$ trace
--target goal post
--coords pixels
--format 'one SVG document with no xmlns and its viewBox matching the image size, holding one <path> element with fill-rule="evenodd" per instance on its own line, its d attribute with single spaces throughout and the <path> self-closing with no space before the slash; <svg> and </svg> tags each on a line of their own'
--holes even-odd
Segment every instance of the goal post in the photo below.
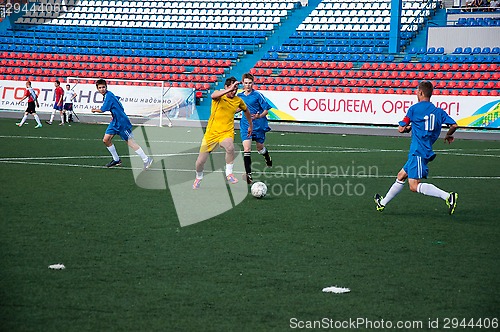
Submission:
<svg viewBox="0 0 500 332">
<path fill-rule="evenodd" d="M 112 92 L 118 97 L 123 105 L 126 114 L 132 119 L 139 123 L 147 123 L 151 125 L 156 125 L 161 127 L 166 123 L 171 124 L 172 119 L 183 118 L 189 118 L 193 113 L 195 109 L 194 89 L 188 88 L 184 88 L 170 87 L 168 82 L 162 81 L 138 80 L 113 79 L 106 79 L 108 90 Z M 91 116 L 98 116 L 91 113 L 92 108 L 99 108 L 103 101 L 102 95 L 98 92 L 95 83 L 97 78 L 67 77 L 66 83 L 76 95 L 73 107 L 75 113 Z"/>
</svg>

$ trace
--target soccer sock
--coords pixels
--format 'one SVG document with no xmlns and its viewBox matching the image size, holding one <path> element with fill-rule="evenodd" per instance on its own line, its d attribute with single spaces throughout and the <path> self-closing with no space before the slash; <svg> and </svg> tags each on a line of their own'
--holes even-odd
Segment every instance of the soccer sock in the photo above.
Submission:
<svg viewBox="0 0 500 332">
<path fill-rule="evenodd" d="M 396 180 L 394 184 L 392 185 L 387 193 L 380 203 L 385 206 L 388 203 L 403 189 L 404 185 L 405 182 L 403 181 Z"/>
<path fill-rule="evenodd" d="M 202 179 L 203 177 L 203 171 L 201 172 L 196 172 L 196 179 Z"/>
<path fill-rule="evenodd" d="M 37 124 L 41 126 L 41 124 L 38 114 L 35 113 L 34 115 L 35 121 L 36 119 Z"/>
<path fill-rule="evenodd" d="M 417 187 L 417 192 L 427 196 L 431 196 L 440 198 L 444 200 L 447 200 L 450 194 L 446 192 L 429 183 L 419 183 Z"/>
<path fill-rule="evenodd" d="M 27 115 L 25 114 L 22 119 L 20 123 L 20 126 L 22 126 L 25 122 L 27 118 Z"/>
<path fill-rule="evenodd" d="M 64 116 L 62 113 L 60 116 L 61 120 L 61 124 L 62 122 L 64 125 L 65 120 L 64 122 Z"/>
<path fill-rule="evenodd" d="M 251 152 L 244 152 L 243 154 L 245 170 L 247 174 L 251 174 Z"/>
<path fill-rule="evenodd" d="M 147 162 L 148 161 L 148 157 L 147 156 L 144 152 L 142 148 L 140 148 L 134 152 L 139 155 L 143 161 L 143 162 Z"/>
<path fill-rule="evenodd" d="M 257 152 L 262 155 L 263 155 L 266 161 L 267 162 L 269 163 L 271 159 L 268 151 L 265 146 L 264 148 L 263 146 L 263 149 Z"/>
<path fill-rule="evenodd" d="M 228 176 L 233 173 L 233 164 L 226 164 L 226 176 Z"/>
<path fill-rule="evenodd" d="M 51 114 L 49 122 L 52 123 L 55 116 L 55 109 Z"/>
<path fill-rule="evenodd" d="M 108 151 L 110 152 L 112 156 L 114 161 L 119 161 L 120 159 L 116 150 L 115 146 L 114 145 L 110 145 L 112 146 L 107 147 Z"/>
</svg>

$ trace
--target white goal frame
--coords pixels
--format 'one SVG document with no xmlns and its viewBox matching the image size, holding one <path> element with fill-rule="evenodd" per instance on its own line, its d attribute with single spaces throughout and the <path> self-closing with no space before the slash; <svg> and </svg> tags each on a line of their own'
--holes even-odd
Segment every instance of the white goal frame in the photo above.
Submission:
<svg viewBox="0 0 500 332">
<path fill-rule="evenodd" d="M 142 80 L 116 79 L 114 78 L 104 78 L 108 85 L 113 85 L 114 82 L 141 83 L 146 83 L 140 86 L 145 86 L 155 84 L 156 86 L 161 85 L 161 94 L 156 98 L 161 101 L 159 103 L 159 127 L 162 127 L 164 122 L 165 102 L 165 94 L 169 91 L 170 87 L 169 86 L 166 90 L 165 81 Z M 66 79 L 66 84 L 69 84 L 72 89 L 77 85 L 83 81 L 87 84 L 95 84 L 95 82 L 98 78 L 79 77 L 73 76 L 67 76 Z M 128 83 L 124 86 L 129 85 Z M 170 120 L 167 122 L 171 123 Z"/>
</svg>

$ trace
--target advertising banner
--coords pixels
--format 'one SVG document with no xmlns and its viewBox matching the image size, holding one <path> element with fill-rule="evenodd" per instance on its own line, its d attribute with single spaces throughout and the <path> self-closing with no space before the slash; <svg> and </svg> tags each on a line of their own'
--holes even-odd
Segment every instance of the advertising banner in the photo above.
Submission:
<svg viewBox="0 0 500 332">
<path fill-rule="evenodd" d="M 121 85 L 108 85 L 108 90 L 118 96 L 125 109 L 126 113 L 130 116 L 141 116 L 149 118 L 158 117 L 162 108 L 164 112 L 169 112 L 169 118 L 183 117 L 186 118 L 193 113 L 195 107 L 194 90 L 189 88 L 177 88 L 161 87 L 156 83 L 149 86 Z M 98 108 L 103 101 L 103 97 L 97 90 L 93 80 L 84 84 L 75 82 L 70 80 L 68 83 L 61 81 L 61 86 L 66 92 L 66 84 L 70 84 L 70 89 L 76 93 L 76 98 L 73 107 L 78 114 L 91 114 L 91 108 Z M 27 99 L 20 104 L 18 103 L 24 96 L 26 89 L 25 81 L 12 81 L 0 80 L 0 109 L 23 111 L 27 108 Z M 40 106 L 36 111 L 52 111 L 55 100 L 55 87 L 54 82 L 32 82 L 32 86 L 38 95 L 38 99 Z"/>
<path fill-rule="evenodd" d="M 260 90 L 272 107 L 268 116 L 270 120 L 305 122 L 380 125 L 394 125 L 404 117 L 409 107 L 418 101 L 415 95 L 310 92 L 292 92 Z M 161 108 L 171 118 L 183 118 L 190 119 L 196 112 L 194 90 L 187 88 L 163 88 L 153 85 L 149 86 L 119 85 L 109 85 L 107 89 L 120 97 L 127 114 L 133 116 L 141 116 L 150 118 L 159 116 Z M 463 96 L 435 95 L 430 99 L 436 106 L 443 109 L 463 127 L 480 128 L 500 128 L 500 97 L 488 96 Z M 0 109 L 24 111 L 26 107 L 26 101 L 19 104 L 26 90 L 24 81 L 0 81 Z M 91 109 L 102 103 L 102 96 L 97 90 L 94 83 L 76 84 L 69 81 L 70 86 L 77 95 L 74 106 L 75 112 L 91 114 Z M 52 111 L 55 98 L 53 82 L 33 82 L 33 87 L 39 96 L 40 111 Z M 66 82 L 61 82 L 61 86 L 65 89 Z"/>
<path fill-rule="evenodd" d="M 267 98 L 269 103 L 273 108 L 270 113 L 269 119 L 274 120 L 303 121 L 312 122 L 329 123 L 394 125 L 404 117 L 409 107 L 418 101 L 416 95 L 339 93 L 303 92 L 290 92 L 261 90 L 261 93 Z M 478 96 L 459 96 L 435 95 L 430 99 L 434 104 L 444 110 L 462 126 L 467 127 L 500 128 L 500 97 Z"/>
</svg>

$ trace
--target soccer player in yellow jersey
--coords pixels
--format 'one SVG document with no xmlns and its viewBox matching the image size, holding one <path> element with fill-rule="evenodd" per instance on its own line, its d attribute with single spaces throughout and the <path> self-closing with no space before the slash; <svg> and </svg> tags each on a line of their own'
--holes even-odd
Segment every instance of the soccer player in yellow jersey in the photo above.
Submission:
<svg viewBox="0 0 500 332">
<path fill-rule="evenodd" d="M 226 177 L 229 183 L 235 184 L 239 181 L 233 176 L 234 148 L 234 116 L 237 111 L 242 110 L 250 125 L 248 129 L 248 137 L 251 137 L 252 131 L 252 120 L 246 105 L 240 97 L 236 96 L 239 83 L 234 76 L 225 80 L 224 90 L 213 91 L 212 97 L 211 113 L 201 145 L 199 155 L 196 161 L 196 178 L 193 184 L 193 189 L 199 189 L 203 174 L 204 165 L 207 160 L 209 155 L 215 148 L 219 144 L 226 152 L 225 161 L 226 159 Z"/>
</svg>

